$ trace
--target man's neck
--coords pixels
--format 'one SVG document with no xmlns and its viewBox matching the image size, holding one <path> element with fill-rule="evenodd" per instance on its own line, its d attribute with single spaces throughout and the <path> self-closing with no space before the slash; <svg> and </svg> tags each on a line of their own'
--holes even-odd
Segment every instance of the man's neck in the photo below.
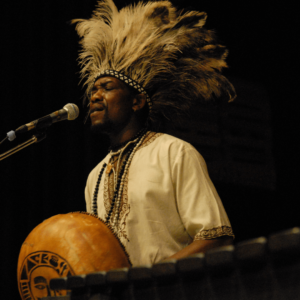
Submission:
<svg viewBox="0 0 300 300">
<path fill-rule="evenodd" d="M 127 141 L 130 141 L 142 128 L 143 127 L 139 124 L 135 124 L 135 126 L 132 126 L 126 127 L 120 131 L 116 133 L 111 133 L 110 136 L 109 134 L 111 147 L 114 147 Z"/>
</svg>

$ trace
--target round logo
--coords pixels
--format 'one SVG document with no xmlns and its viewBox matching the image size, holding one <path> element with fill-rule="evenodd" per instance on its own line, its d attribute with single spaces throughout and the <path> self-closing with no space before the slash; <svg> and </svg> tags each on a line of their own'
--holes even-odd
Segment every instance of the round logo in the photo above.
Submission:
<svg viewBox="0 0 300 300">
<path fill-rule="evenodd" d="M 51 296 L 57 296 L 66 295 L 67 291 L 63 290 L 62 291 L 50 290 L 50 280 L 53 278 L 70 276 L 75 274 L 67 261 L 63 258 L 57 254 L 52 252 L 46 251 L 39 251 L 29 254 L 24 260 L 21 269 L 21 275 L 20 273 L 19 284 L 20 290 L 23 300 L 39 300 L 44 297 Z"/>
</svg>

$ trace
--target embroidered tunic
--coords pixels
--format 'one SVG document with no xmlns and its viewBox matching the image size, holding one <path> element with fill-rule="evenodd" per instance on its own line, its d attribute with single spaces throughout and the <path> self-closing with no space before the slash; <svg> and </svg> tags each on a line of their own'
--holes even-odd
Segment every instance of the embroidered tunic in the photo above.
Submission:
<svg viewBox="0 0 300 300">
<path fill-rule="evenodd" d="M 190 244 L 193 240 L 210 239 L 226 235 L 233 236 L 231 225 L 220 199 L 209 177 L 205 161 L 196 149 L 188 143 L 172 136 L 165 134 L 148 132 L 147 136 L 134 156 L 125 179 L 122 200 L 120 207 L 119 221 L 114 229 L 129 254 L 133 266 L 156 263 L 174 254 Z M 104 172 L 100 185 L 98 195 L 98 216 L 105 220 L 111 204 L 113 181 L 114 174 Z M 98 176 L 103 164 L 109 162 L 112 155 L 108 154 L 92 171 L 88 178 L 85 193 L 87 211 L 91 213 L 91 205 L 93 194 Z"/>
</svg>

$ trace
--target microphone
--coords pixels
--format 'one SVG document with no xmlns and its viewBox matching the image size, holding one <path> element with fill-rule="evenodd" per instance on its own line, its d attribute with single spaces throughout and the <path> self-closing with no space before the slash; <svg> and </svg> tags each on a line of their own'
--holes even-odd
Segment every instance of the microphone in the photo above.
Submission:
<svg viewBox="0 0 300 300">
<path fill-rule="evenodd" d="M 16 134 L 25 132 L 31 130 L 35 128 L 40 129 L 46 128 L 52 124 L 61 121 L 68 119 L 69 120 L 73 120 L 77 118 L 79 114 L 79 110 L 77 105 L 70 103 L 68 104 L 67 104 L 61 109 L 41 118 L 21 126 L 14 131 L 11 131 L 7 133 L 8 139 L 11 141 L 15 139 L 16 138 Z"/>
</svg>

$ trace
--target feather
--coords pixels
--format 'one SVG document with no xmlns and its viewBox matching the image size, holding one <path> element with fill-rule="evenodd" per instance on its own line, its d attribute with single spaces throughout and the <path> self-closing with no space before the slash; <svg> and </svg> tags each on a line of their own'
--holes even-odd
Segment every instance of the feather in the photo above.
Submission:
<svg viewBox="0 0 300 300">
<path fill-rule="evenodd" d="M 206 101 L 222 97 L 231 102 L 236 96 L 234 88 L 230 82 L 221 74 L 222 69 L 227 67 L 225 60 L 229 51 L 223 46 L 219 44 L 214 32 L 204 28 L 207 16 L 205 12 L 190 11 L 182 14 L 175 9 L 170 1 L 150 1 L 146 3 L 140 2 L 138 4 L 125 7 L 119 11 L 112 0 L 99 1 L 91 18 L 87 20 L 79 19 L 73 20 L 72 23 L 76 23 L 76 29 L 81 39 L 80 43 L 82 48 L 79 55 L 79 62 L 81 66 L 81 79 L 85 82 L 87 98 L 94 83 L 95 77 L 105 70 L 115 70 L 131 78 L 146 90 L 151 99 L 152 107 L 149 117 L 152 122 L 160 122 L 162 118 L 176 122 L 174 116 L 185 116 L 197 101 Z"/>
</svg>

